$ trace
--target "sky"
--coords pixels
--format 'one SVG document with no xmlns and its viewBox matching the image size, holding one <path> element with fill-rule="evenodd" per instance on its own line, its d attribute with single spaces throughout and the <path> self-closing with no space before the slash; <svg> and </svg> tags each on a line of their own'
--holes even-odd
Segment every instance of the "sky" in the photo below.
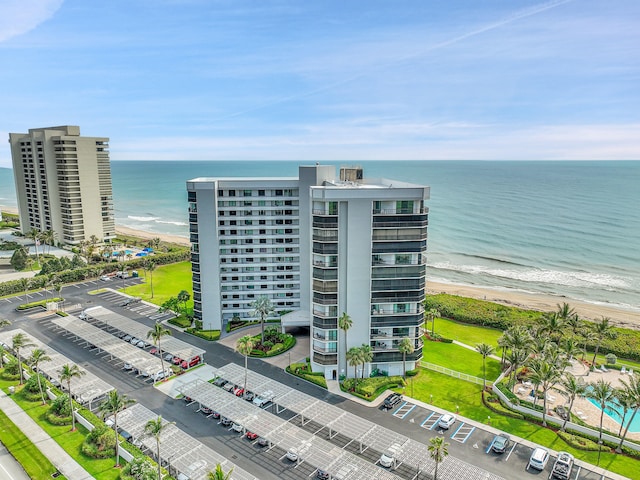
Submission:
<svg viewBox="0 0 640 480">
<path fill-rule="evenodd" d="M 330 0 L 310 1 L 294 0 L 3 0 L 0 4 L 0 136 L 8 140 L 8 133 L 56 125 L 80 125 L 82 135 L 110 137 L 111 160 L 431 160 L 480 159 L 505 160 L 640 159 L 640 2 L 636 0 L 562 0 L 545 2 L 524 0 Z M 9 145 L 0 141 L 0 167 L 11 166 Z"/>
</svg>

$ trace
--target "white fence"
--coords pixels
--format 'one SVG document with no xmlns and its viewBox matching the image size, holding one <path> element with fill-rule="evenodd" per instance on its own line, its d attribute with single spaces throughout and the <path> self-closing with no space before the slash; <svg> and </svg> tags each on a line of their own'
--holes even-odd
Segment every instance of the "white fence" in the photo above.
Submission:
<svg viewBox="0 0 640 480">
<path fill-rule="evenodd" d="M 450 369 L 434 364 L 427 362 L 421 361 L 421 366 L 433 371 L 434 371 L 466 381 L 480 385 L 484 385 L 484 379 L 480 378 Z"/>
</svg>

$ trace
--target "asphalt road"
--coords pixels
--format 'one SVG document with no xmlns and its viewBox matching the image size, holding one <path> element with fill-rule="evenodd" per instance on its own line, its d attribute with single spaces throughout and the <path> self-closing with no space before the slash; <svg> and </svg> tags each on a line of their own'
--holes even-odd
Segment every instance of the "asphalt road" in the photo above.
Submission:
<svg viewBox="0 0 640 480">
<path fill-rule="evenodd" d="M 2 443 L 0 443 L 0 478 L 8 480 L 29 480 L 28 476 L 25 472 L 22 467 L 13 457 Z"/>
<path fill-rule="evenodd" d="M 15 326 L 23 329 L 88 370 L 98 375 L 116 388 L 168 420 L 176 422 L 177 426 L 261 479 L 306 479 L 316 470 L 303 462 L 297 466 L 284 458 L 285 452 L 275 448 L 269 451 L 225 428 L 195 412 L 196 406 L 185 406 L 184 402 L 168 397 L 140 379 L 84 348 L 53 329 L 49 318 L 34 319 L 32 315 L 15 312 L 15 307 L 24 301 L 23 297 L 0 300 L 0 317 L 9 319 Z M 325 390 L 286 374 L 283 370 L 258 359 L 249 359 L 249 368 L 284 384 L 304 392 L 425 444 L 434 436 L 445 435 L 449 444 L 450 455 L 508 479 L 519 478 L 548 478 L 551 466 L 555 458 L 551 458 L 544 473 L 526 468 L 532 448 L 512 442 L 504 454 L 494 454 L 490 448 L 494 435 L 478 428 L 472 429 L 459 420 L 447 431 L 440 431 L 436 425 L 439 414 L 424 407 L 410 404 L 401 405 L 389 411 L 368 407 L 329 393 Z M 64 287 L 63 292 L 67 305 L 82 304 L 83 309 L 100 304 L 151 327 L 155 320 L 120 306 L 121 301 L 114 295 L 88 295 L 89 291 L 109 286 L 120 289 L 124 282 L 118 280 L 111 283 L 95 281 Z M 206 350 L 205 361 L 218 368 L 231 362 L 244 366 L 244 358 L 229 348 L 219 343 L 212 343 L 175 331 L 173 335 Z M 598 480 L 601 476 L 584 469 L 575 469 L 571 480 Z M 395 473 L 404 478 L 414 478 L 416 472 L 401 466 Z M 368 450 L 362 455 L 375 463 L 381 453 Z M 128 285 L 139 283 L 141 279 L 128 279 L 124 283 Z M 332 441 L 347 444 L 349 439 L 336 437 Z M 164 443 L 162 448 L 171 448 L 170 443 Z M 286 412 L 282 416 L 292 415 Z"/>
</svg>

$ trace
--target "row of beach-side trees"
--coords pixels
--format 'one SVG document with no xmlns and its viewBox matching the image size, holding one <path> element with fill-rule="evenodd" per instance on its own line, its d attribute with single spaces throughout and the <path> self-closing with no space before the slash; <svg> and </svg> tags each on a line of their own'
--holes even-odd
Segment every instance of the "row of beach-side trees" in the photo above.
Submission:
<svg viewBox="0 0 640 480">
<path fill-rule="evenodd" d="M 568 414 L 571 415 L 575 399 L 579 397 L 587 397 L 593 399 L 601 408 L 599 430 L 602 441 L 604 410 L 612 406 L 620 412 L 620 416 L 628 420 L 620 425 L 618 434 L 621 438 L 617 450 L 620 451 L 634 417 L 640 408 L 640 383 L 636 374 L 629 375 L 628 380 L 621 380 L 621 388 L 613 388 L 611 383 L 603 380 L 588 383 L 566 370 L 580 356 L 584 360 L 586 343 L 590 342 L 595 344 L 594 354 L 590 365 L 595 365 L 600 344 L 606 338 L 614 338 L 615 332 L 609 319 L 604 317 L 598 322 L 585 325 L 580 321 L 571 307 L 566 303 L 558 306 L 558 311 L 544 315 L 541 323 L 533 327 L 514 326 L 506 330 L 497 341 L 502 350 L 502 362 L 511 365 L 508 381 L 509 388 L 513 389 L 519 376 L 532 382 L 533 387 L 532 391 L 533 403 L 537 403 L 540 394 L 543 401 L 542 421 L 546 427 L 547 403 L 550 393 L 557 392 L 566 397 Z M 566 428 L 567 418 L 562 425 L 562 430 Z M 628 417 L 628 412 L 634 412 Z"/>
</svg>

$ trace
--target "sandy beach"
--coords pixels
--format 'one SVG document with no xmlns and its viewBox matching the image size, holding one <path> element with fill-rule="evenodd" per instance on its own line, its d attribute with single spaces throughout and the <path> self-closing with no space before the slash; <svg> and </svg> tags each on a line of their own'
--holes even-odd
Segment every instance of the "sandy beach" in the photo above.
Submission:
<svg viewBox="0 0 640 480">
<path fill-rule="evenodd" d="M 555 311 L 558 304 L 565 302 L 570 304 L 582 318 L 590 320 L 597 320 L 604 316 L 609 318 L 617 325 L 629 328 L 640 329 L 640 310 L 633 311 L 606 305 L 589 303 L 566 297 L 527 293 L 505 289 L 496 289 L 484 287 L 450 284 L 427 281 L 427 293 L 444 293 L 479 299 L 482 299 L 505 305 L 542 311 Z M 159 238 L 163 241 L 187 246 L 191 245 L 187 238 L 174 235 L 161 234 L 143 231 L 121 226 L 116 226 L 116 232 L 120 234 L 139 237 L 147 240 L 155 238 Z M 0 206 L 1 210 L 11 213 L 17 214 L 17 208 Z"/>
</svg>

